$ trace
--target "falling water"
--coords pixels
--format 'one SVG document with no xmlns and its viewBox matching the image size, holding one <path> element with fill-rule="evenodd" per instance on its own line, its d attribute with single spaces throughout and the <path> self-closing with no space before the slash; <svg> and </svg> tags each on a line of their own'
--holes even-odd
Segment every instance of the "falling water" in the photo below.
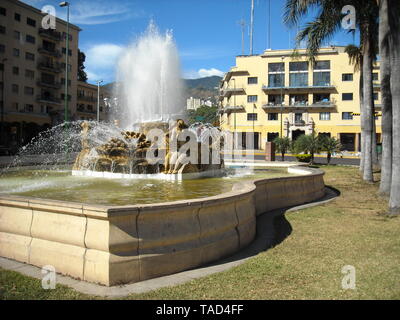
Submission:
<svg viewBox="0 0 400 320">
<path fill-rule="evenodd" d="M 118 115 L 114 115 L 115 118 L 120 119 L 120 124 L 122 128 L 131 129 L 134 124 L 146 122 L 161 121 L 167 121 L 171 119 L 175 119 L 184 111 L 183 96 L 183 84 L 181 78 L 181 73 L 179 57 L 177 49 L 170 31 L 167 31 L 164 35 L 160 33 L 155 25 L 151 22 L 146 32 L 126 50 L 119 61 L 117 69 L 117 82 L 116 93 L 120 106 Z"/>
</svg>

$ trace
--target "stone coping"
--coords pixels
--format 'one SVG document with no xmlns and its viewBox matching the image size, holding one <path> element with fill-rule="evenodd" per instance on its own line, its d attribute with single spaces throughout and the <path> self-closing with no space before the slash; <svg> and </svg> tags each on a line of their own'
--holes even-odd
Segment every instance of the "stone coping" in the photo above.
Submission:
<svg viewBox="0 0 400 320">
<path fill-rule="evenodd" d="M 76 202 L 47 199 L 26 196 L 10 195 L 0 195 L 0 205 L 5 205 L 13 207 L 37 209 L 46 210 L 81 216 L 90 216 L 102 218 L 109 218 L 115 216 L 120 216 L 126 214 L 130 214 L 134 211 L 145 211 L 150 208 L 155 209 L 164 209 L 170 207 L 177 208 L 191 206 L 206 206 L 216 201 L 227 200 L 240 196 L 245 196 L 254 191 L 256 185 L 281 180 L 285 181 L 301 179 L 303 175 L 314 176 L 323 176 L 324 172 L 319 169 L 296 165 L 292 165 L 286 166 L 289 173 L 299 174 L 296 176 L 254 179 L 236 183 L 232 186 L 232 190 L 213 196 L 195 199 L 180 200 L 167 202 L 158 202 L 147 204 L 121 205 L 123 206 L 88 204 Z"/>
</svg>

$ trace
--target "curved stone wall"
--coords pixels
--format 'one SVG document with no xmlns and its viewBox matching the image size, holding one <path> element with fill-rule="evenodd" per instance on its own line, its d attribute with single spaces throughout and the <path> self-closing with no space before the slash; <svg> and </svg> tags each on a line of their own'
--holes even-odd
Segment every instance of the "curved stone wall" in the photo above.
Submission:
<svg viewBox="0 0 400 320">
<path fill-rule="evenodd" d="M 235 184 L 231 192 L 221 194 L 213 197 L 156 204 L 128 206 L 101 206 L 14 196 L 0 196 L 0 256 L 9 258 L 38 266 L 53 265 L 57 272 L 88 281 L 103 284 L 108 286 L 131 282 L 136 282 L 193 268 L 229 255 L 248 245 L 256 237 L 256 215 L 275 209 L 305 203 L 321 198 L 324 194 L 323 171 L 302 167 L 292 167 L 287 169 L 299 176 L 258 180 Z"/>
</svg>

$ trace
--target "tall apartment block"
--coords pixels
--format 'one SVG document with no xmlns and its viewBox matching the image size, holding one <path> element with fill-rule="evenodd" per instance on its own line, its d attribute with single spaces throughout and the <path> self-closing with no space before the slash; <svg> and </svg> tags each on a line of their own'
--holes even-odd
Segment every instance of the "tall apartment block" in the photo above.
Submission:
<svg viewBox="0 0 400 320">
<path fill-rule="evenodd" d="M 62 122 L 64 118 L 64 94 L 65 80 L 68 84 L 68 119 L 76 119 L 77 93 L 78 42 L 80 28 L 72 24 L 69 25 L 69 51 L 66 50 L 66 42 L 67 28 L 66 21 L 56 18 L 56 29 L 42 29 L 42 20 L 45 15 L 39 10 L 16 0 L 1 0 L 0 5 L 0 37 L 1 107 L 1 112 L 3 131 L 0 144 L 10 148 L 15 148 L 28 142 L 39 132 L 51 126 Z M 68 68 L 68 80 L 65 76 L 65 60 L 67 53 L 69 57 Z M 67 9 L 56 7 L 57 12 Z"/>
<path fill-rule="evenodd" d="M 310 63 L 305 50 L 267 50 L 262 55 L 242 56 L 236 57 L 236 66 L 226 73 L 221 83 L 220 90 L 220 121 L 222 129 L 239 133 L 254 132 L 254 149 L 263 149 L 266 141 L 271 141 L 278 136 L 286 136 L 293 140 L 303 134 L 310 134 L 314 132 L 334 137 L 340 140 L 345 151 L 360 151 L 360 105 L 359 88 L 360 74 L 350 62 L 344 47 L 321 48 L 314 64 Z M 381 134 L 379 65 L 375 64 L 373 72 L 377 138 L 379 143 Z"/>
</svg>

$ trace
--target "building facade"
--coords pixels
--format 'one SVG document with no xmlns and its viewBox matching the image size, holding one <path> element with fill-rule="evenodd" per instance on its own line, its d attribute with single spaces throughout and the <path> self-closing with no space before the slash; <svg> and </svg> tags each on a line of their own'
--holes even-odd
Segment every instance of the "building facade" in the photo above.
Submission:
<svg viewBox="0 0 400 320">
<path fill-rule="evenodd" d="M 2 135 L 0 144 L 10 148 L 16 148 L 28 142 L 40 131 L 62 122 L 64 118 L 64 95 L 65 81 L 68 81 L 68 119 L 76 119 L 77 91 L 78 82 L 77 77 L 78 59 L 79 27 L 69 23 L 69 49 L 66 53 L 66 41 L 67 30 L 66 21 L 56 18 L 56 29 L 42 29 L 42 20 L 45 15 L 39 10 L 20 1 L 14 0 L 1 0 L 0 5 L 0 46 L 1 98 L 1 113 Z M 65 76 L 66 60 L 67 53 L 69 57 L 68 68 L 68 80 Z M 58 6 L 57 10 L 67 10 Z"/>
<path fill-rule="evenodd" d="M 263 149 L 266 141 L 271 141 L 278 136 L 286 136 L 293 140 L 303 134 L 324 134 L 339 139 L 344 150 L 356 152 L 360 151 L 360 137 L 361 133 L 360 118 L 360 104 L 359 89 L 360 73 L 350 64 L 348 56 L 343 47 L 330 47 L 320 49 L 313 66 L 309 61 L 305 50 L 267 50 L 262 55 L 244 56 L 237 56 L 236 61 L 236 66 L 226 73 L 220 85 L 220 121 L 222 129 L 237 133 L 254 132 L 254 149 Z M 381 138 L 380 90 L 379 67 L 377 63 L 374 67 L 374 98 L 375 102 L 377 141 Z"/>
<path fill-rule="evenodd" d="M 77 95 L 76 116 L 76 120 L 97 120 L 97 109 L 98 87 L 95 85 L 91 84 L 80 81 L 78 81 Z M 104 105 L 104 101 L 102 89 L 100 86 L 99 93 L 99 118 L 101 122 L 107 120 L 107 109 Z"/>
</svg>

